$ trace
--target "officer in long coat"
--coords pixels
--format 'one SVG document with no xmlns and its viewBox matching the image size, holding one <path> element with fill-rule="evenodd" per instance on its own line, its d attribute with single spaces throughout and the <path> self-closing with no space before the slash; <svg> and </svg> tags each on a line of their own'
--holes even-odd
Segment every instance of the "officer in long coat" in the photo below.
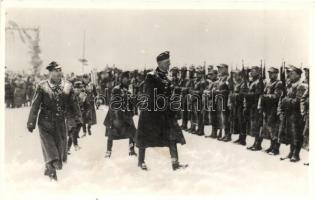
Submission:
<svg viewBox="0 0 315 200">
<path fill-rule="evenodd" d="M 279 155 L 279 150 L 280 144 L 278 141 L 279 120 L 279 116 L 277 114 L 277 108 L 283 89 L 283 85 L 281 81 L 277 79 L 279 72 L 278 68 L 270 67 L 268 70 L 269 76 L 269 80 L 265 86 L 263 95 L 259 98 L 258 109 L 263 115 L 263 124 L 261 133 L 261 137 L 266 139 L 270 139 L 270 147 L 264 151 L 273 155 Z"/>
<path fill-rule="evenodd" d="M 304 84 L 300 81 L 302 70 L 290 64 L 287 70 L 287 74 L 289 81 L 287 87 L 287 91 L 285 97 L 279 102 L 280 112 L 280 120 L 284 122 L 279 129 L 279 138 L 280 142 L 286 144 L 290 144 L 290 151 L 286 158 L 281 158 L 281 160 L 288 159 L 292 162 L 297 162 L 301 159 L 299 155 L 303 144 L 303 118 L 301 114 L 301 100 L 307 89 Z"/>
<path fill-rule="evenodd" d="M 36 89 L 27 123 L 27 129 L 31 132 L 35 129 L 38 116 L 38 125 L 42 150 L 45 162 L 45 172 L 44 174 L 54 180 L 57 180 L 57 175 L 56 170 L 62 169 L 63 164 L 67 159 L 67 138 L 66 121 L 67 117 L 70 113 L 74 113 L 80 116 L 80 112 L 78 109 L 77 104 L 72 85 L 70 82 L 62 79 L 61 67 L 55 62 L 51 62 L 47 67 L 49 74 L 49 79 L 40 82 Z"/>
<path fill-rule="evenodd" d="M 106 155 L 105 153 L 105 158 L 110 158 L 113 144 L 113 140 L 129 139 L 129 156 L 137 156 L 134 149 L 135 145 L 134 139 L 135 139 L 136 130 L 135 125 L 133 120 L 134 110 L 133 101 L 132 103 L 133 98 L 131 98 L 131 93 L 128 89 L 129 83 L 129 71 L 125 72 L 121 73 L 121 83 L 112 89 L 111 100 L 109 106 L 109 111 L 108 111 L 104 121 L 104 125 L 106 126 L 107 148 Z"/>
<path fill-rule="evenodd" d="M 139 155 L 138 166 L 145 171 L 147 168 L 144 161 L 145 157 L 145 149 L 149 147 L 169 147 L 172 160 L 172 168 L 175 170 L 186 167 L 185 165 L 181 165 L 178 160 L 177 143 L 184 144 L 186 143 L 184 137 L 176 119 L 175 116 L 178 110 L 172 107 L 172 92 L 171 83 L 167 76 L 170 64 L 169 53 L 170 52 L 166 51 L 157 56 L 158 67 L 154 71 L 147 74 L 145 81 L 145 93 L 148 97 L 147 108 L 142 110 L 139 117 L 138 128 L 136 139 L 136 144 L 139 149 Z"/>
<path fill-rule="evenodd" d="M 263 93 L 264 85 L 260 78 L 261 74 L 260 67 L 256 66 L 252 66 L 250 70 L 250 74 L 252 78 L 252 79 L 249 85 L 248 92 L 243 95 L 245 95 L 244 108 L 244 115 L 247 116 L 248 121 L 247 130 L 247 134 L 256 138 L 252 146 L 247 147 L 248 150 L 258 151 L 262 149 L 261 144 L 263 139 L 262 138 L 260 133 L 262 124 L 262 114 L 258 109 L 258 104 L 259 98 Z"/>
</svg>

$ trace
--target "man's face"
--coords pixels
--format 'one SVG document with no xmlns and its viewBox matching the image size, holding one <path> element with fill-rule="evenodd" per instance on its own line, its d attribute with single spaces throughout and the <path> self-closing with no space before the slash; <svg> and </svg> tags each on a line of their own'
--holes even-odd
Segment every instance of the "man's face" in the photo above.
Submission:
<svg viewBox="0 0 315 200">
<path fill-rule="evenodd" d="M 196 78 L 199 79 L 202 77 L 202 73 L 201 72 L 197 72 L 196 74 Z"/>
<path fill-rule="evenodd" d="M 294 82 L 295 81 L 299 79 L 300 77 L 300 75 L 295 71 L 290 71 L 292 70 L 288 71 L 288 76 L 289 80 Z"/>
<path fill-rule="evenodd" d="M 219 67 L 218 70 L 218 74 L 222 75 L 223 74 L 227 74 L 228 69 L 224 67 Z"/>
<path fill-rule="evenodd" d="M 250 70 L 250 75 L 253 77 L 257 77 L 259 73 L 257 69 L 255 68 Z"/>
<path fill-rule="evenodd" d="M 83 82 L 86 84 L 89 83 L 89 78 L 83 78 Z"/>
<path fill-rule="evenodd" d="M 55 69 L 51 71 L 50 70 L 50 75 L 51 79 L 55 82 L 60 82 L 60 80 L 61 80 L 63 76 L 62 71 L 61 69 Z"/>
<path fill-rule="evenodd" d="M 270 80 L 274 80 L 278 78 L 278 73 L 274 72 L 269 72 L 269 78 Z"/>
<path fill-rule="evenodd" d="M 77 96 L 80 92 L 82 90 L 79 88 L 74 88 L 74 92 Z"/>
<path fill-rule="evenodd" d="M 167 71 L 169 70 L 171 63 L 170 64 L 170 59 L 165 59 L 167 60 L 163 60 L 159 62 L 158 63 L 159 68 L 166 72 Z"/>
<path fill-rule="evenodd" d="M 216 73 L 209 73 L 208 76 L 211 81 L 212 79 L 212 81 L 216 79 L 217 75 Z"/>
<path fill-rule="evenodd" d="M 122 80 L 123 85 L 129 85 L 129 78 L 128 77 L 124 77 Z"/>
</svg>

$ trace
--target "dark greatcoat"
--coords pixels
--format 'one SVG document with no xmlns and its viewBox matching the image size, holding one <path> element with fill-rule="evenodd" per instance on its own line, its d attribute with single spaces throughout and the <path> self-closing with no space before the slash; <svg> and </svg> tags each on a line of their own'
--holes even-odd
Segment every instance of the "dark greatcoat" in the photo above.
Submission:
<svg viewBox="0 0 315 200">
<path fill-rule="evenodd" d="M 77 115 L 80 119 L 80 111 L 74 95 L 73 89 L 71 83 L 67 81 L 62 81 L 60 85 L 58 86 L 51 83 L 47 80 L 46 80 L 39 83 L 35 92 L 32 102 L 30 113 L 28 118 L 27 127 L 33 129 L 34 129 L 36 125 L 37 118 L 38 116 L 38 125 L 42 150 L 44 158 L 45 163 L 48 164 L 52 161 L 58 161 L 58 162 L 62 168 L 62 162 L 64 162 L 67 160 L 67 130 L 66 121 L 69 115 Z"/>
<path fill-rule="evenodd" d="M 230 113 L 230 126 L 231 134 L 245 134 L 246 132 L 246 125 L 243 111 L 244 109 L 244 96 L 243 94 L 247 92 L 247 86 L 246 86 L 244 81 L 238 82 L 240 83 L 235 82 L 234 84 L 232 93 L 229 96 L 228 104 L 231 112 Z"/>
<path fill-rule="evenodd" d="M 263 125 L 261 135 L 263 138 L 268 139 L 276 140 L 278 136 L 279 124 L 279 117 L 277 114 L 277 108 L 279 101 L 279 99 L 282 93 L 282 82 L 278 80 L 275 80 L 277 81 L 267 83 L 264 90 L 264 93 L 260 98 L 258 106 L 262 111 L 263 113 Z"/>
<path fill-rule="evenodd" d="M 157 68 L 156 70 L 147 74 L 144 85 L 144 93 L 148 98 L 147 105 L 147 109 L 142 109 L 139 118 L 138 126 L 138 130 L 136 136 L 136 145 L 138 148 L 157 147 L 169 147 L 171 143 L 177 143 L 186 144 L 185 139 L 181 130 L 175 117 L 176 113 L 176 109 L 171 110 L 171 105 L 168 101 L 172 95 L 171 83 L 166 74 L 162 72 Z M 167 100 L 165 104 L 166 109 L 157 109 L 157 107 L 162 108 L 164 104 L 163 100 L 157 98 L 158 95 L 163 95 Z M 154 90 L 156 90 L 156 95 L 154 99 Z M 154 105 L 156 101 L 156 107 Z"/>
<path fill-rule="evenodd" d="M 302 98 L 306 91 L 306 88 L 304 84 L 298 81 L 294 83 L 289 83 L 287 87 L 287 92 L 286 96 L 279 101 L 279 112 L 280 116 L 279 139 L 280 142 L 286 144 L 292 144 L 296 146 L 302 146 L 303 140 L 303 128 L 304 124 L 300 109 L 301 103 Z"/>
<path fill-rule="evenodd" d="M 212 89 L 214 97 L 214 111 L 215 115 L 212 118 L 212 125 L 217 128 L 220 129 L 226 129 L 226 131 L 230 131 L 229 128 L 230 123 L 229 120 L 229 116 L 230 112 L 228 107 L 227 107 L 229 92 L 228 75 L 223 75 L 225 76 L 219 77 L 219 78 L 214 84 Z"/>
<path fill-rule="evenodd" d="M 104 121 L 104 125 L 106 126 L 106 132 L 105 136 L 106 136 L 111 140 L 115 140 L 131 138 L 134 139 L 136 132 L 135 123 L 134 125 L 133 116 L 134 112 L 133 111 L 133 105 L 130 98 L 128 98 L 131 94 L 128 90 L 121 85 L 116 85 L 112 90 L 110 106 Z"/>
<path fill-rule="evenodd" d="M 95 125 L 97 121 L 96 120 L 95 100 L 97 95 L 96 88 L 94 84 L 93 83 L 89 83 L 83 87 L 86 89 L 84 90 L 87 95 L 86 97 L 85 104 L 85 108 L 82 112 L 83 122 L 84 124 Z"/>
<path fill-rule="evenodd" d="M 263 94 L 264 86 L 260 79 L 258 78 L 250 82 L 248 92 L 244 94 L 245 96 L 244 106 L 245 112 L 244 114 L 246 118 L 247 124 L 247 134 L 251 136 L 259 136 L 260 134 L 260 129 L 262 125 L 262 115 L 258 110 L 258 106 L 259 96 Z"/>
</svg>

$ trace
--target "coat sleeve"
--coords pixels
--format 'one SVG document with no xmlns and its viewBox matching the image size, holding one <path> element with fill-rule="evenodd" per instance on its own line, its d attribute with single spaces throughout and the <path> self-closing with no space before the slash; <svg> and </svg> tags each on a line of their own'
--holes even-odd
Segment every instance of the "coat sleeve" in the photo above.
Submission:
<svg viewBox="0 0 315 200">
<path fill-rule="evenodd" d="M 42 102 L 43 93 L 41 88 L 39 84 L 36 89 L 35 93 L 33 97 L 32 103 L 29 115 L 27 125 L 28 128 L 35 129 L 36 125 L 37 118 L 39 109 Z"/>
</svg>

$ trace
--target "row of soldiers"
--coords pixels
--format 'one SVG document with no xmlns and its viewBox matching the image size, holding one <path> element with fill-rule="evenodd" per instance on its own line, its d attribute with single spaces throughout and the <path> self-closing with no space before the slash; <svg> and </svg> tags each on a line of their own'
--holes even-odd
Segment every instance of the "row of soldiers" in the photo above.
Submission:
<svg viewBox="0 0 315 200">
<path fill-rule="evenodd" d="M 28 76 L 20 74 L 12 74 L 6 73 L 5 76 L 5 103 L 7 108 L 18 108 L 20 107 L 29 105 L 31 101 L 35 88 L 34 77 L 32 76 Z"/>
<path fill-rule="evenodd" d="M 180 69 L 175 67 L 171 69 L 171 78 L 174 88 L 174 92 L 180 93 L 181 97 L 181 112 L 178 113 L 178 119 L 181 118 L 182 122 L 181 128 L 191 133 L 209 138 L 215 138 L 221 141 L 228 142 L 232 140 L 232 134 L 238 134 L 239 138 L 234 143 L 242 145 L 246 145 L 246 137 L 249 135 L 255 138 L 254 142 L 251 146 L 247 147 L 248 150 L 257 151 L 262 150 L 262 143 L 263 139 L 270 140 L 270 147 L 264 151 L 269 154 L 278 155 L 281 142 L 286 145 L 290 144 L 290 151 L 287 157 L 281 158 L 281 160 L 288 159 L 294 163 L 300 160 L 300 151 L 303 146 L 308 151 L 309 125 L 309 68 L 301 69 L 292 65 L 286 67 L 282 66 L 280 69 L 273 67 L 268 68 L 268 80 L 265 74 L 265 68 L 255 66 L 245 69 L 244 67 L 240 70 L 236 69 L 229 72 L 229 66 L 225 64 L 221 64 L 215 68 L 212 66 L 208 66 L 208 72 L 205 76 L 205 69 L 202 65 L 196 68 L 192 65 L 188 70 L 185 66 Z M 204 133 L 204 127 L 211 124 L 212 128 L 210 135 Z M 301 76 L 304 70 L 305 80 L 301 81 Z"/>
</svg>

